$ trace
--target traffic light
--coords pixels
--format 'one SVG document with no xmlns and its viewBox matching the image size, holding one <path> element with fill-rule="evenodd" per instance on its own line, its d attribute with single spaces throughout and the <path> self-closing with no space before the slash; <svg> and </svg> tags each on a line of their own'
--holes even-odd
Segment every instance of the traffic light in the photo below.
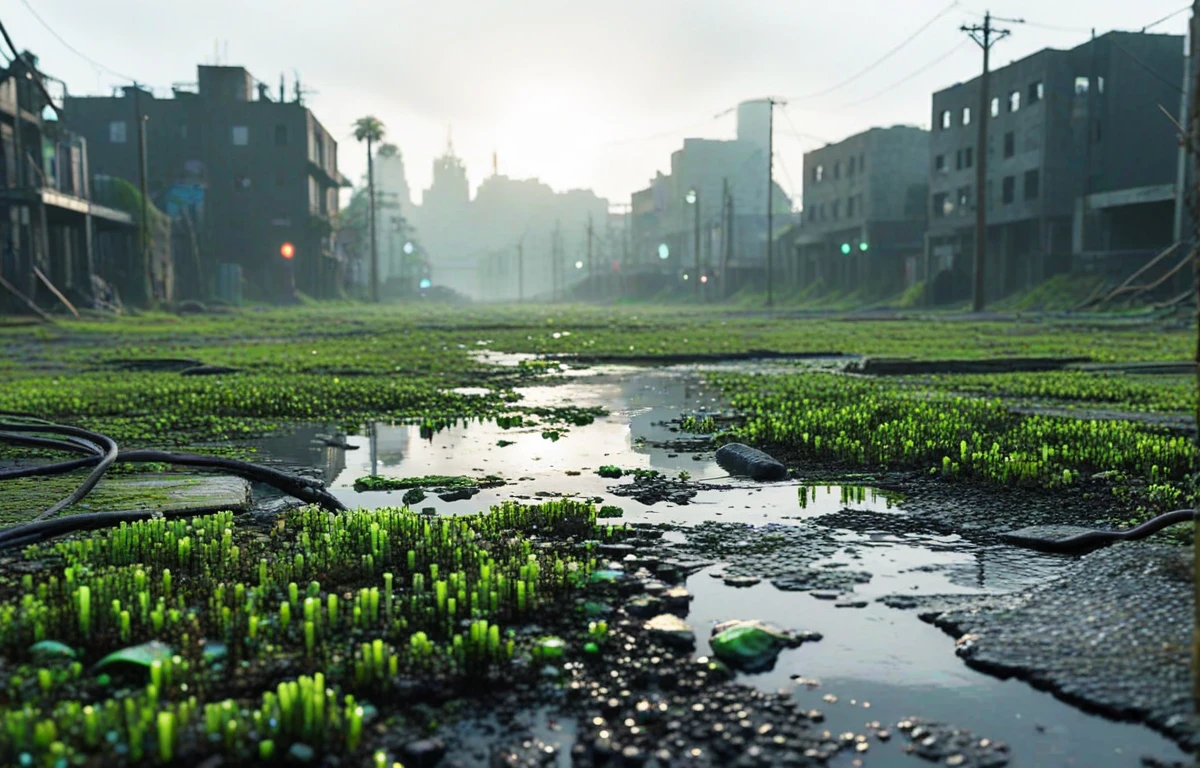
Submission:
<svg viewBox="0 0 1200 768">
<path fill-rule="evenodd" d="M 869 247 L 867 243 L 865 241 L 859 243 L 859 250 L 863 252 L 864 252 L 868 251 Z"/>
<path fill-rule="evenodd" d="M 843 243 L 841 246 L 841 252 L 844 254 L 849 254 L 851 251 L 851 247 L 849 243 Z"/>
<path fill-rule="evenodd" d="M 429 277 L 423 277 L 419 282 L 419 286 L 422 290 L 431 288 L 432 283 Z"/>
<path fill-rule="evenodd" d="M 280 247 L 280 255 L 286 260 L 291 260 L 295 254 L 295 247 L 289 242 L 284 242 Z"/>
</svg>

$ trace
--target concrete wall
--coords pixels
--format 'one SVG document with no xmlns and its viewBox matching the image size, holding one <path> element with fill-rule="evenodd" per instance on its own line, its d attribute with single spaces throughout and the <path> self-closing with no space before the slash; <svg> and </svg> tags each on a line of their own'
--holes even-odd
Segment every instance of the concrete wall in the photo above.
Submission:
<svg viewBox="0 0 1200 768">
<path fill-rule="evenodd" d="M 240 263 L 261 294 L 276 295 L 284 288 L 284 268 L 293 270 L 300 289 L 319 296 L 333 291 L 322 260 L 328 244 L 322 223 L 337 214 L 337 143 L 302 104 L 241 100 L 240 77 L 216 77 L 215 93 L 176 92 L 174 99 L 158 99 L 145 92 L 140 95 L 141 109 L 146 116 L 148 189 L 159 205 L 181 187 L 202 190 L 203 207 L 202 259 L 211 279 L 219 263 Z M 139 172 L 134 94 L 131 90 L 121 97 L 72 97 L 66 101 L 66 123 L 88 140 L 92 174 L 118 176 L 137 184 Z M 279 250 L 283 242 L 291 242 L 297 251 L 291 265 L 284 265 Z M 113 142 L 111 123 L 125 123 L 125 142 Z M 222 70 L 241 68 L 200 68 Z"/>
</svg>

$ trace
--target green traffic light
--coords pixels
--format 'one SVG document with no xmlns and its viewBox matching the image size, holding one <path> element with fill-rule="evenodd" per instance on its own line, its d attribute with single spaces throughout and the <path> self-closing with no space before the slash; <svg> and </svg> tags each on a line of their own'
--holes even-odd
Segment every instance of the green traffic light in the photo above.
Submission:
<svg viewBox="0 0 1200 768">
<path fill-rule="evenodd" d="M 866 242 L 860 242 L 859 247 L 860 251 L 866 252 L 867 251 L 869 246 Z"/>
<path fill-rule="evenodd" d="M 843 243 L 841 246 L 841 252 L 844 254 L 849 254 L 851 251 L 851 246 L 847 243 Z"/>
</svg>

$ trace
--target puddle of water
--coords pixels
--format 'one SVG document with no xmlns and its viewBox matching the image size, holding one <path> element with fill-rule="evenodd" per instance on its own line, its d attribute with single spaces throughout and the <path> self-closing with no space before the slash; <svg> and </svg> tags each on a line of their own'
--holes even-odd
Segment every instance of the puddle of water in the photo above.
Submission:
<svg viewBox="0 0 1200 768">
<path fill-rule="evenodd" d="M 976 736 L 1003 741 L 1011 747 L 1013 768 L 1078 768 L 1083 766 L 1136 765 L 1143 754 L 1177 760 L 1185 757 L 1173 743 L 1142 726 L 1111 721 L 1083 713 L 1017 680 L 1004 681 L 973 671 L 954 655 L 954 638 L 918 620 L 912 611 L 899 611 L 874 603 L 863 609 L 840 608 L 806 594 L 781 592 L 765 582 L 750 588 L 732 589 L 703 571 L 687 580 L 695 597 L 688 619 L 697 632 L 697 655 L 709 654 L 708 636 L 714 623 L 735 618 L 760 619 L 786 627 L 823 632 L 824 640 L 781 652 L 773 670 L 756 675 L 739 675 L 739 681 L 766 691 L 790 690 L 806 709 L 818 709 L 826 715 L 824 726 L 832 732 L 863 732 L 865 724 L 876 720 L 887 725 L 914 716 L 972 730 Z M 859 594 L 922 593 L 931 585 L 938 591 L 969 591 L 946 584 L 930 585 L 927 574 L 895 572 L 858 588 Z M 895 734 L 890 744 L 873 741 L 864 763 L 869 766 L 914 766 Z M 822 685 L 814 690 L 792 682 L 792 675 L 819 679 Z M 837 703 L 823 701 L 825 694 L 837 695 Z M 849 766 L 849 756 L 834 763 Z"/>
<path fill-rule="evenodd" d="M 955 537 L 843 531 L 835 535 L 842 548 L 820 565 L 869 571 L 873 578 L 855 588 L 855 599 L 872 601 L 865 609 L 841 608 L 806 593 L 779 592 L 766 581 L 748 589 L 732 589 L 704 572 L 688 579 L 696 598 L 689 619 L 698 632 L 699 655 L 707 652 L 707 634 L 713 623 L 730 618 L 755 618 L 824 633 L 825 640 L 782 652 L 773 671 L 741 679 L 767 690 L 792 689 L 806 708 L 822 709 L 831 732 L 860 731 L 869 720 L 893 723 L 910 715 L 969 728 L 979 736 L 1006 741 L 1014 750 L 1012 765 L 1034 767 L 1135 765 L 1143 754 L 1176 761 L 1184 756 L 1171 742 L 1146 728 L 1087 715 L 1019 681 L 1003 681 L 972 671 L 955 656 L 953 639 L 916 618 L 915 612 L 889 609 L 873 600 L 886 594 L 954 594 L 1010 591 L 1046 581 L 1068 560 L 1003 546 L 980 547 Z M 602 406 L 611 414 L 585 427 L 568 427 L 558 441 L 543 439 L 541 427 L 504 430 L 493 423 L 460 424 L 423 439 L 417 426 L 373 424 L 366 435 L 346 438 L 359 449 L 349 452 L 313 442 L 322 428 L 307 428 L 292 437 L 260 442 L 263 455 L 298 465 L 319 468 L 337 496 L 351 506 L 399 505 L 401 493 L 355 493 L 352 481 L 365 475 L 499 474 L 512 484 L 481 493 L 468 502 L 443 503 L 433 497 L 425 503 L 442 513 L 473 512 L 514 497 L 535 501 L 537 491 L 595 497 L 624 508 L 626 522 L 669 522 L 686 526 L 708 520 L 762 524 L 810 525 L 811 519 L 847 508 L 906 514 L 887 495 L 792 483 L 762 484 L 726 479 L 709 451 L 699 454 L 655 445 L 687 438 L 663 423 L 685 414 L 720 411 L 719 397 L 686 368 L 656 369 L 589 368 L 589 378 L 521 389 L 524 406 Z M 610 494 L 607 487 L 626 482 L 600 478 L 593 471 L 604 464 L 656 470 L 670 477 L 686 470 L 692 477 L 735 486 L 731 491 L 700 491 L 689 505 L 656 504 L 651 507 Z M 914 765 L 896 737 L 887 745 L 872 741 L 867 766 Z M 824 686 L 813 691 L 792 684 L 791 674 L 823 679 Z M 481 354 L 514 365 L 533 356 Z M 840 697 L 835 705 L 821 700 L 827 692 Z M 676 530 L 665 537 L 678 542 L 687 534 Z"/>
<path fill-rule="evenodd" d="M 517 367 L 522 361 L 531 361 L 537 359 L 537 355 L 528 353 L 508 353 L 484 349 L 477 349 L 468 353 L 470 357 L 483 364 L 502 367 Z"/>
</svg>

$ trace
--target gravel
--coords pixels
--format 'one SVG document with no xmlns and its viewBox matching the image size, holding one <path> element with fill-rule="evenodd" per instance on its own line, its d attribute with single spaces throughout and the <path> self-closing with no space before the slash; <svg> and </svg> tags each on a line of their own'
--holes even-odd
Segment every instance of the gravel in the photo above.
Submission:
<svg viewBox="0 0 1200 768">
<path fill-rule="evenodd" d="M 957 652 L 970 666 L 993 674 L 1019 677 L 1072 703 L 1119 718 L 1146 722 L 1190 750 L 1200 749 L 1200 737 L 1193 726 L 1190 663 L 1194 603 L 1193 554 L 1191 549 L 1131 541 L 1080 558 L 1060 579 L 1013 594 L 972 599 L 924 600 L 922 617 L 959 638 Z M 894 601 L 898 607 L 913 601 Z"/>
</svg>

